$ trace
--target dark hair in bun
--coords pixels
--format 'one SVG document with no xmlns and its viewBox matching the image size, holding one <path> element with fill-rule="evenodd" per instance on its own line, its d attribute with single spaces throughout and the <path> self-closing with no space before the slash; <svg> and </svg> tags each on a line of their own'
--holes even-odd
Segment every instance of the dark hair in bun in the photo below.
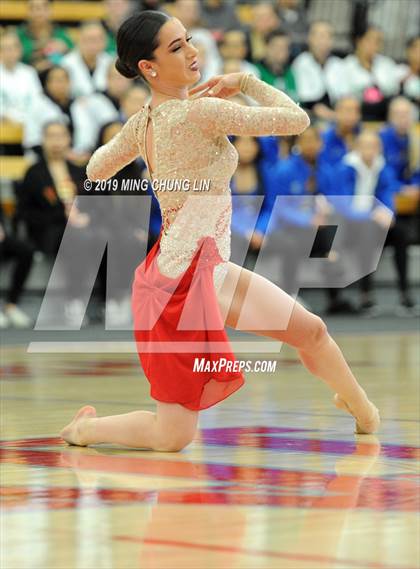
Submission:
<svg viewBox="0 0 420 569">
<path fill-rule="evenodd" d="M 118 57 L 115 63 L 115 66 L 119 73 L 128 78 L 133 78 L 141 74 L 137 64 L 140 59 L 154 60 L 153 52 L 158 46 L 158 33 L 160 29 L 170 18 L 167 14 L 153 10 L 145 10 L 131 16 L 123 22 L 118 30 L 116 40 Z"/>
</svg>

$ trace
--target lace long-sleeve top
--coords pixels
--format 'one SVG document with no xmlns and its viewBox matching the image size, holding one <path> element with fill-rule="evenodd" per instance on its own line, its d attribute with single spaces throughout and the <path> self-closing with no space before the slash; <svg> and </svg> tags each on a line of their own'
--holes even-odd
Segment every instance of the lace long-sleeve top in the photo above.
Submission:
<svg viewBox="0 0 420 569">
<path fill-rule="evenodd" d="M 108 179 L 140 154 L 147 166 L 146 129 L 150 118 L 152 122 L 156 170 L 152 172 L 148 166 L 150 176 L 154 184 L 153 188 L 161 209 L 163 227 L 157 264 L 160 272 L 166 276 L 176 278 L 188 268 L 201 238 L 208 236 L 214 237 L 222 261 L 214 269 L 214 281 L 216 289 L 220 286 L 227 271 L 227 263 L 230 257 L 230 229 L 232 208 L 230 180 L 238 164 L 238 154 L 226 135 L 289 135 L 301 133 L 309 124 L 309 117 L 296 103 L 285 94 L 248 73 L 242 78 L 241 91 L 258 102 L 260 106 L 246 106 L 225 99 L 207 97 L 191 99 L 169 99 L 151 110 L 148 102 L 127 121 L 121 131 L 109 142 L 95 151 L 87 166 L 86 172 L 90 180 Z"/>
</svg>

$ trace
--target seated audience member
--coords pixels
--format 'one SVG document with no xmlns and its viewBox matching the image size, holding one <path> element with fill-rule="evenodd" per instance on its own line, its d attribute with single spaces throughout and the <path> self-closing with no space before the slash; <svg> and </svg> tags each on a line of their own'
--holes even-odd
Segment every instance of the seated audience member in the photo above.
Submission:
<svg viewBox="0 0 420 569">
<path fill-rule="evenodd" d="M 77 47 L 62 58 L 61 65 L 67 69 L 69 73 L 71 82 L 71 91 L 74 98 L 83 95 L 89 95 L 94 92 L 106 89 L 106 81 L 108 68 L 113 59 L 111 55 L 105 52 L 106 39 L 105 32 L 100 22 L 84 22 L 80 27 L 80 33 Z"/>
<path fill-rule="evenodd" d="M 105 11 L 104 19 L 101 21 L 106 33 L 106 46 L 105 50 L 112 55 L 115 55 L 117 51 L 116 46 L 116 35 L 121 23 L 131 15 L 134 6 L 131 0 L 104 0 L 103 4 Z"/>
<path fill-rule="evenodd" d="M 417 105 L 417 112 L 420 105 L 420 36 L 417 36 L 408 40 L 406 53 L 407 55 L 407 64 L 403 64 L 399 66 L 400 80 L 400 93 Z"/>
<path fill-rule="evenodd" d="M 232 227 L 233 250 L 235 254 L 244 250 L 248 252 L 242 266 L 253 270 L 262 243 L 269 217 L 265 207 L 264 199 L 265 194 L 263 169 L 264 165 L 264 159 L 263 150 L 260 144 L 261 139 L 249 136 L 233 136 L 229 138 L 238 152 L 238 167 L 233 177 L 231 186 L 233 196 L 259 196 L 254 199 L 247 199 L 233 198 Z"/>
<path fill-rule="evenodd" d="M 257 66 L 247 60 L 248 52 L 247 39 L 245 31 L 241 29 L 237 29 L 227 29 L 224 34 L 220 43 L 219 50 L 224 62 L 231 60 L 238 61 L 238 70 L 244 72 L 253 72 L 257 77 L 261 77 Z"/>
<path fill-rule="evenodd" d="M 140 83 L 135 83 L 123 94 L 121 98 L 120 111 L 120 119 L 124 121 L 124 122 L 134 114 L 140 110 L 145 104 L 149 98 L 150 92 L 146 84 Z"/>
<path fill-rule="evenodd" d="M 388 120 L 388 124 L 383 127 L 379 133 L 382 141 L 383 151 L 386 162 L 393 170 L 395 175 L 400 182 L 405 185 L 410 185 L 412 176 L 410 169 L 410 144 L 411 130 L 414 124 L 415 111 L 411 102 L 407 99 L 400 96 L 392 100 L 389 106 Z"/>
<path fill-rule="evenodd" d="M 122 116 L 122 102 L 124 97 L 130 89 L 136 84 L 120 74 L 115 67 L 115 61 L 108 66 L 107 77 L 107 83 L 105 91 L 96 92 L 88 96 L 80 97 L 77 99 L 83 102 L 83 114 L 87 115 L 84 132 L 85 138 L 89 141 L 88 146 L 92 151 L 95 147 L 100 130 L 103 125 L 112 121 L 118 121 Z M 145 91 L 149 92 L 148 87 Z"/>
<path fill-rule="evenodd" d="M 290 37 L 291 45 L 291 52 L 292 58 L 296 57 L 299 53 L 303 51 L 306 45 L 306 41 L 308 30 L 308 24 L 306 14 L 307 11 L 302 0 L 276 0 L 277 12 L 280 18 L 281 24 L 287 31 Z"/>
<path fill-rule="evenodd" d="M 320 159 L 333 166 L 339 163 L 345 155 L 353 149 L 355 140 L 361 128 L 361 113 L 360 104 L 357 99 L 351 96 L 344 96 L 338 100 L 335 106 L 335 121 L 333 125 L 322 132 L 323 148 L 320 155 Z"/>
<path fill-rule="evenodd" d="M 292 295 L 297 294 L 300 286 L 298 274 L 301 263 L 308 254 L 308 239 L 312 238 L 316 227 L 326 225 L 332 209 L 325 196 L 332 193 L 332 172 L 330 166 L 319 160 L 322 144 L 320 133 L 316 127 L 310 127 L 297 138 L 295 152 L 287 159 L 279 163 L 273 174 L 272 183 L 267 187 L 268 209 L 272 214 L 267 227 L 266 240 L 267 247 L 271 250 L 279 252 L 283 259 L 282 277 L 284 290 Z M 356 310 L 349 302 L 341 298 L 340 289 L 327 289 L 328 297 L 327 312 L 332 313 L 352 313 Z M 325 255 L 329 252 L 330 236 L 327 228 L 319 229 L 311 254 Z M 324 275 L 328 286 L 328 278 L 338 275 L 342 269 L 335 251 L 329 254 L 330 261 Z M 282 197 L 281 202 L 276 205 L 275 201 L 278 195 Z"/>
<path fill-rule="evenodd" d="M 299 55 L 292 64 L 292 69 L 296 83 L 298 99 L 306 109 L 312 110 L 315 116 L 323 120 L 334 120 L 334 115 L 332 108 L 337 99 L 345 93 L 343 86 L 343 60 L 333 55 L 332 51 L 334 38 L 331 23 L 320 21 L 314 21 L 310 27 L 308 37 L 308 50 Z"/>
<path fill-rule="evenodd" d="M 143 176 L 144 163 L 142 159 L 138 158 L 126 166 L 109 180 L 106 191 L 100 193 L 102 202 L 99 206 L 101 213 L 100 225 L 112 243 L 112 250 L 108 249 L 108 255 L 112 253 L 112 264 L 108 263 L 109 258 L 103 257 L 99 273 L 101 288 L 102 298 L 106 305 L 105 312 L 107 325 L 118 327 L 126 325 L 131 321 L 131 287 L 135 269 L 141 261 L 141 256 L 144 251 L 140 245 L 142 243 L 147 246 L 149 239 L 154 240 L 158 237 L 161 219 L 157 199 L 152 203 L 149 211 L 149 203 L 151 192 L 147 192 L 148 198 L 141 189 L 130 191 L 136 187 L 130 181 L 140 180 Z M 106 144 L 121 131 L 123 123 L 119 121 L 113 121 L 102 126 L 99 133 L 96 148 Z M 107 281 L 109 288 L 104 285 Z"/>
<path fill-rule="evenodd" d="M 221 36 L 223 35 L 223 31 L 229 28 L 239 28 L 241 24 L 235 12 L 235 4 L 230 2 L 226 2 L 226 0 L 202 0 L 200 10 L 200 18 L 206 28 Z"/>
<path fill-rule="evenodd" d="M 347 222 L 347 241 L 351 248 L 357 251 L 356 260 L 362 272 L 367 273 L 371 270 L 371 256 L 380 236 L 379 234 L 388 228 L 391 220 L 391 226 L 387 234 L 385 245 L 392 245 L 394 249 L 394 260 L 398 276 L 398 285 L 400 296 L 400 311 L 412 311 L 414 304 L 409 295 L 408 271 L 407 230 L 405 224 L 393 220 L 394 196 L 399 191 L 400 185 L 391 167 L 386 165 L 379 136 L 371 131 L 364 131 L 357 138 L 355 150 L 346 155 L 340 168 L 335 171 L 336 179 L 335 192 L 350 199 L 336 203 L 336 210 Z M 368 312 L 375 312 L 376 303 L 372 295 L 373 283 L 372 275 L 369 274 L 361 279 L 361 309 Z M 377 205 L 372 201 L 375 197 L 384 205 Z"/>
<path fill-rule="evenodd" d="M 381 54 L 383 42 L 383 32 L 375 27 L 368 27 L 355 39 L 355 53 L 347 56 L 344 60 L 345 83 L 347 94 L 355 95 L 362 104 L 362 119 L 379 121 L 386 120 L 387 106 L 391 97 L 397 94 L 399 89 L 398 76 L 398 67 L 392 59 Z"/>
<path fill-rule="evenodd" d="M 48 0 L 30 0 L 27 2 L 28 8 L 28 17 L 27 22 L 18 27 L 17 32 L 23 49 L 22 60 L 25 63 L 35 67 L 38 72 L 43 71 L 51 66 L 59 64 L 64 54 L 74 47 L 73 41 L 64 29 L 60 26 L 54 23 L 51 18 L 51 2 Z"/>
<path fill-rule="evenodd" d="M 280 27 L 281 23 L 279 18 L 272 3 L 267 1 L 258 1 L 252 4 L 252 18 L 250 24 L 249 36 L 250 48 L 250 57 L 253 63 L 261 60 L 265 57 L 266 51 L 266 43 L 265 38 L 268 33 Z"/>
<path fill-rule="evenodd" d="M 52 66 L 41 74 L 43 93 L 33 99 L 28 106 L 24 127 L 23 145 L 26 151 L 33 151 L 40 155 L 41 151 L 43 126 L 52 121 L 62 122 L 67 125 L 71 136 L 71 147 L 68 157 L 83 160 L 88 158 L 93 148 L 91 137 L 91 114 L 88 109 L 84 98 L 75 99 L 71 96 L 69 75 L 66 69 L 58 66 Z"/>
<path fill-rule="evenodd" d="M 296 99 L 297 95 L 295 81 L 293 73 L 289 64 L 289 36 L 283 31 L 279 29 L 271 32 L 266 36 L 266 53 L 265 58 L 256 64 L 259 70 L 260 78 L 267 83 L 285 92 L 291 97 Z"/>
<path fill-rule="evenodd" d="M 27 109 L 33 99 L 42 91 L 42 87 L 35 69 L 24 63 L 20 62 L 22 51 L 19 40 L 15 32 L 10 30 L 6 30 L 0 34 L 0 118 L 3 120 L 9 120 L 14 122 L 23 123 L 27 113 Z"/>
<path fill-rule="evenodd" d="M 68 238 L 62 250 L 64 263 L 62 268 L 65 275 L 67 301 L 65 307 L 65 314 L 68 324 L 77 323 L 85 310 L 81 298 L 85 292 L 85 285 L 91 270 L 92 252 L 98 235 L 89 212 L 83 211 L 77 200 L 79 194 L 83 194 L 83 182 L 85 178 L 85 170 L 66 160 L 70 144 L 70 134 L 66 125 L 58 122 L 44 124 L 42 146 L 42 157 L 28 169 L 21 185 L 19 204 L 20 215 L 25 221 L 29 237 L 37 249 L 49 256 L 55 257 L 61 245 L 64 229 Z"/>
<path fill-rule="evenodd" d="M 6 294 L 6 299 L 3 310 L 0 310 L 0 329 L 6 328 L 10 325 L 19 328 L 27 328 L 31 326 L 33 322 L 18 305 L 22 295 L 26 281 L 32 266 L 34 249 L 30 244 L 23 240 L 12 236 L 7 230 L 4 218 L 2 206 L 0 202 L 0 267 L 3 269 L 4 264 L 13 261 L 13 267 L 9 285 Z"/>
</svg>

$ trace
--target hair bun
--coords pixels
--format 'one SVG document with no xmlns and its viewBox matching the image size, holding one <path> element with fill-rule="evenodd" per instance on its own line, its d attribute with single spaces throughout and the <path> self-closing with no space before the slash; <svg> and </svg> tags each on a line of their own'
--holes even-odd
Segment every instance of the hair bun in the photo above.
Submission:
<svg viewBox="0 0 420 569">
<path fill-rule="evenodd" d="M 138 72 L 130 67 L 119 58 L 116 59 L 115 66 L 116 68 L 120 74 L 128 78 L 133 78 L 137 76 L 138 76 Z"/>
</svg>

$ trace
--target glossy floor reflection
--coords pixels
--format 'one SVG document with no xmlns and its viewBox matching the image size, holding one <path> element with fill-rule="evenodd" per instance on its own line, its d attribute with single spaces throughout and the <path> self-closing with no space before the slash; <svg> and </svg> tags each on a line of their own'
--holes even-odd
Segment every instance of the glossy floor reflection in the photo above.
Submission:
<svg viewBox="0 0 420 569">
<path fill-rule="evenodd" d="M 344 336 L 337 338 L 364 387 L 381 410 L 384 424 L 377 436 L 354 436 L 352 419 L 334 409 L 328 389 L 304 371 L 292 350 L 282 349 L 275 374 L 246 374 L 246 386 L 226 401 L 200 415 L 200 428 L 194 443 L 180 453 L 159 453 L 100 445 L 89 448 L 68 447 L 56 434 L 81 403 L 94 403 L 101 415 L 154 407 L 135 354 L 27 354 L 25 346 L 11 346 L 2 350 L 2 519 L 2 569 L 97 569 L 101 568 L 134 569 L 317 569 L 378 568 L 413 569 L 419 566 L 418 535 L 418 398 L 418 338 L 414 335 L 379 335 L 373 336 Z"/>
</svg>

